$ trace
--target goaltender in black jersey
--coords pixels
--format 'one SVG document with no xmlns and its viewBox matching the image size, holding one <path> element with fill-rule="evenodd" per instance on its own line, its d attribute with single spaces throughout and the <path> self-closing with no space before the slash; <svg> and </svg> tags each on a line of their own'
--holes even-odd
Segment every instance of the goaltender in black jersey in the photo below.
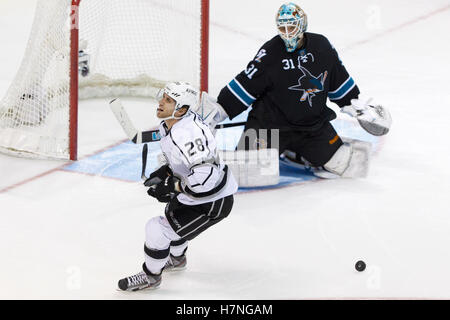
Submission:
<svg viewBox="0 0 450 320">
<path fill-rule="evenodd" d="M 312 33 L 305 33 L 302 48 L 293 52 L 288 52 L 283 41 L 280 36 L 276 36 L 264 44 L 255 57 L 248 65 L 246 69 L 237 75 L 219 94 L 218 101 L 226 110 L 229 117 L 233 118 L 251 106 L 250 118 L 257 118 L 269 129 L 274 128 L 301 131 L 314 131 L 320 129 L 323 125 L 336 117 L 335 112 L 326 105 L 328 97 L 341 107 L 351 104 L 351 99 L 357 99 L 360 92 L 355 82 L 339 58 L 336 51 L 325 36 Z"/>
<path fill-rule="evenodd" d="M 300 165 L 313 166 L 318 174 L 322 172 L 324 177 L 333 176 L 355 177 L 367 175 L 369 149 L 366 144 L 356 141 L 343 141 L 329 122 L 336 118 L 336 113 L 327 106 L 327 99 L 337 104 L 343 112 L 355 117 L 366 131 L 374 135 L 382 135 L 388 132 L 391 122 L 390 114 L 385 108 L 359 99 L 360 90 L 341 60 L 336 50 L 326 37 L 319 34 L 307 32 L 307 16 L 299 6 L 293 3 L 282 4 L 276 15 L 278 34 L 263 45 L 244 70 L 228 83 L 221 91 L 217 99 L 219 111 L 209 123 L 215 124 L 222 121 L 228 116 L 231 120 L 251 106 L 244 133 L 239 143 L 239 149 L 258 149 L 264 147 L 278 148 L 280 154 Z M 271 141 L 271 134 L 266 135 L 267 142 L 259 135 L 261 129 L 279 129 L 279 141 L 275 142 Z M 251 130 L 256 131 L 256 135 L 248 135 Z"/>
</svg>

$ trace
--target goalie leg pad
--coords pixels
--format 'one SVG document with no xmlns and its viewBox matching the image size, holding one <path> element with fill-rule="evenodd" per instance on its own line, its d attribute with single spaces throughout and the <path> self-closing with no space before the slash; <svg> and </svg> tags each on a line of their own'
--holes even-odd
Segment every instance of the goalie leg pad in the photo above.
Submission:
<svg viewBox="0 0 450 320">
<path fill-rule="evenodd" d="M 367 177 L 368 172 L 370 153 L 370 143 L 356 140 L 351 140 L 344 143 L 324 166 L 326 170 L 345 178 L 352 178 Z"/>
<path fill-rule="evenodd" d="M 257 150 L 252 150 L 220 151 L 220 157 L 231 170 L 235 178 L 238 183 L 239 187 L 253 187 L 275 185 L 279 183 L 279 155 L 277 149 L 259 149 Z"/>
</svg>

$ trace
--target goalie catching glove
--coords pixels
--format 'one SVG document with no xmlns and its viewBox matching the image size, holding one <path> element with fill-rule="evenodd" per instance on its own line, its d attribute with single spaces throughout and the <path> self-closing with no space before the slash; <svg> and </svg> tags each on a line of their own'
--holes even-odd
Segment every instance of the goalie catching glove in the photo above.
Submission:
<svg viewBox="0 0 450 320">
<path fill-rule="evenodd" d="M 368 104 L 372 101 L 371 100 L 365 101 L 358 99 L 351 99 L 351 105 L 343 107 L 341 111 L 350 115 L 351 116 L 356 118 L 363 129 L 375 136 L 381 136 L 387 134 L 390 128 L 392 121 L 391 115 L 388 110 L 384 107 L 380 105 L 373 106 Z"/>
<path fill-rule="evenodd" d="M 164 165 L 150 175 L 150 176 L 144 183 L 145 186 L 149 187 L 147 194 L 155 198 L 160 202 L 164 202 L 165 203 L 169 202 L 179 193 L 176 189 L 176 184 L 179 183 L 179 179 L 173 176 L 172 171 L 168 165 Z"/>
</svg>

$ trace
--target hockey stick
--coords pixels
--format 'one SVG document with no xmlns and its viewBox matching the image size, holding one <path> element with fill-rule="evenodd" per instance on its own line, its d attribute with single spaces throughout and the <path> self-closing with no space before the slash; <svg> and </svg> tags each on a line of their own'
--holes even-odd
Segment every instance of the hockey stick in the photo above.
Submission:
<svg viewBox="0 0 450 320">
<path fill-rule="evenodd" d="M 151 179 L 145 175 L 146 168 L 148 151 L 148 145 L 144 144 L 142 151 L 142 167 L 141 178 L 144 182 L 144 185 L 151 188 L 155 189 L 158 184 L 162 182 L 162 180 L 158 177 L 154 177 Z"/>
<path fill-rule="evenodd" d="M 215 129 L 219 129 L 228 128 L 239 126 L 243 126 L 247 123 L 245 122 L 238 122 L 234 123 L 220 124 L 215 126 Z"/>
<path fill-rule="evenodd" d="M 147 161 L 148 148 L 147 144 L 144 144 L 142 151 L 142 168 L 141 179 L 145 181 L 146 180 L 148 179 L 145 174 Z"/>
<path fill-rule="evenodd" d="M 115 99 L 110 102 L 110 107 L 117 120 L 120 124 L 126 134 L 129 138 L 131 140 L 135 143 L 142 143 L 142 133 L 137 131 L 134 126 L 119 99 Z"/>
<path fill-rule="evenodd" d="M 119 99 L 115 99 L 110 102 L 110 107 L 117 120 L 120 124 L 128 137 L 133 143 L 137 144 L 149 142 L 160 141 L 161 137 L 160 138 L 159 130 L 139 131 L 136 129 L 128 115 Z M 234 127 L 238 126 L 242 126 L 246 124 L 246 122 L 238 122 L 236 123 L 220 124 L 215 127 L 215 129 L 220 129 Z"/>
<path fill-rule="evenodd" d="M 161 183 L 163 181 L 158 177 L 154 177 L 151 179 L 145 175 L 146 167 L 147 162 L 148 148 L 147 144 L 144 144 L 142 151 L 142 166 L 141 179 L 144 181 L 144 185 L 153 189 L 155 189 L 157 184 Z"/>
</svg>

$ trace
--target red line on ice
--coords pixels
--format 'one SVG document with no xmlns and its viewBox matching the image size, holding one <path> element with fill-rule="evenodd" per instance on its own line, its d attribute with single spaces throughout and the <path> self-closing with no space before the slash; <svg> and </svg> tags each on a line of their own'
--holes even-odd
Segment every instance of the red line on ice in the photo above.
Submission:
<svg viewBox="0 0 450 320">
<path fill-rule="evenodd" d="M 3 193 L 7 192 L 11 190 L 20 186 L 38 179 L 48 175 L 61 169 L 66 166 L 67 166 L 67 163 L 63 165 L 53 169 L 49 170 L 38 175 L 27 179 L 17 183 L 13 184 L 2 189 L 0 189 L 0 194 Z"/>
<path fill-rule="evenodd" d="M 69 170 L 64 170 L 64 168 L 72 164 L 72 162 L 65 162 L 64 164 L 56 168 L 47 171 L 33 177 L 29 178 L 17 183 L 13 184 L 2 189 L 0 189 L 0 194 L 2 193 L 9 192 L 9 191 L 25 184 L 33 181 L 48 175 L 57 171 L 63 171 L 67 172 Z M 85 156 L 80 159 L 81 160 L 95 155 L 105 151 L 111 148 L 123 143 L 128 140 L 123 140 L 119 142 L 118 142 L 94 152 L 94 153 Z"/>
</svg>

